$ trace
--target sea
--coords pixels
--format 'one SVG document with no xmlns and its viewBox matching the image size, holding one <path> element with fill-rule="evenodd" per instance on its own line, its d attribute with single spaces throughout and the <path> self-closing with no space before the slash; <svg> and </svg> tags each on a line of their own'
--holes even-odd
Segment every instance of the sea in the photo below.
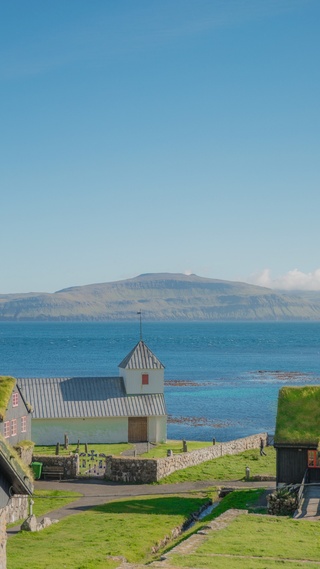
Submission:
<svg viewBox="0 0 320 569">
<path fill-rule="evenodd" d="M 165 394 L 168 416 L 168 438 L 173 439 L 226 441 L 260 432 L 274 433 L 279 389 L 286 385 L 295 386 L 320 384 L 320 323 L 292 322 L 226 322 L 142 322 L 142 338 L 165 366 Z M 11 375 L 15 377 L 46 377 L 113 376 L 118 375 L 118 365 L 140 339 L 139 322 L 0 322 L 0 375 Z"/>
</svg>

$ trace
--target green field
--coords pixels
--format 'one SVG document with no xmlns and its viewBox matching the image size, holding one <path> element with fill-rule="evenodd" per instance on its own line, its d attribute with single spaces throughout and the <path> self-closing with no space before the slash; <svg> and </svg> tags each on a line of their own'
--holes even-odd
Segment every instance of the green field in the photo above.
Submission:
<svg viewBox="0 0 320 569">
<path fill-rule="evenodd" d="M 90 454 L 92 450 L 99 454 L 100 453 L 104 453 L 106 456 L 111 455 L 120 455 L 123 451 L 128 450 L 133 448 L 133 445 L 129 443 L 121 443 L 117 444 L 87 444 L 88 452 Z M 55 455 L 56 449 L 55 445 L 47 446 L 34 446 L 34 455 Z M 77 449 L 77 444 L 69 444 L 66 450 L 63 445 L 60 445 L 60 454 L 64 456 L 68 455 L 71 453 L 75 453 Z M 80 453 L 85 452 L 85 445 L 80 443 L 79 451 Z"/>
<path fill-rule="evenodd" d="M 111 556 L 122 556 L 132 563 L 146 563 L 159 558 L 161 551 L 152 553 L 152 548 L 167 536 L 209 498 L 206 492 L 180 495 L 157 496 L 122 500 L 106 504 L 67 518 L 39 533 L 24 532 L 9 539 L 7 544 L 8 560 L 7 569 L 21 569 L 26 566 L 36 569 L 55 569 L 59 567 L 66 569 L 115 569 L 121 563 Z M 210 532 L 203 541 L 185 554 L 171 554 L 167 563 L 176 568 L 221 569 L 303 569 L 320 569 L 320 527 L 318 522 L 295 521 L 291 519 L 249 514 L 241 515 L 222 529 Z M 197 523 L 179 538 L 166 546 L 167 550 L 207 524 L 209 520 L 232 508 L 252 510 L 263 489 L 249 490 L 245 489 L 226 496 L 207 518 Z"/>
<path fill-rule="evenodd" d="M 167 452 L 170 448 L 174 453 L 183 453 L 183 444 L 181 440 L 167 440 L 167 442 L 158 444 L 152 447 L 149 452 L 140 455 L 145 458 L 162 458 L 167 456 Z M 210 446 L 212 446 L 212 441 L 187 441 L 187 450 L 188 452 Z"/>
<path fill-rule="evenodd" d="M 60 567 L 66 569 L 112 569 L 120 564 L 107 557 L 122 555 L 131 562 L 140 562 L 150 560 L 152 547 L 167 536 L 171 534 L 171 530 L 183 523 L 189 516 L 208 500 L 206 493 L 202 493 L 197 496 L 158 496 L 118 501 L 94 508 L 87 512 L 65 518 L 58 523 L 38 533 L 30 533 L 24 532 L 9 539 L 7 544 L 8 562 L 8 569 L 21 569 L 26 566 L 26 558 L 31 569 L 56 569 Z"/>
<path fill-rule="evenodd" d="M 228 455 L 202 463 L 196 466 L 177 471 L 159 481 L 158 484 L 176 483 L 188 481 L 213 480 L 237 480 L 244 479 L 246 467 L 250 467 L 250 473 L 251 477 L 258 475 L 266 475 L 275 476 L 276 472 L 276 453 L 273 447 L 265 447 L 266 456 L 260 456 L 259 449 L 252 449 L 236 455 Z"/>
<path fill-rule="evenodd" d="M 238 517 L 225 528 L 218 531 L 212 531 L 205 542 L 187 555 L 175 554 L 169 557 L 172 565 L 179 567 L 196 567 L 200 569 L 226 569 L 255 569 L 283 567 L 294 568 L 306 567 L 314 569 L 320 565 L 319 559 L 320 555 L 319 546 L 320 528 L 318 522 L 305 522 L 284 518 L 254 515 L 244 515 Z M 305 563 L 305 560 L 318 562 L 316 563 Z"/>
</svg>

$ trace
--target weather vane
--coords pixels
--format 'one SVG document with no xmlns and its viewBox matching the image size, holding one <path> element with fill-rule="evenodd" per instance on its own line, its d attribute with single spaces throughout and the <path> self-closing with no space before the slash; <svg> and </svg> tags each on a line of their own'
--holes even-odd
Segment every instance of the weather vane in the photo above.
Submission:
<svg viewBox="0 0 320 569">
<path fill-rule="evenodd" d="M 140 340 L 142 340 L 142 314 L 141 310 L 137 312 L 137 315 L 141 316 L 140 317 Z"/>
</svg>

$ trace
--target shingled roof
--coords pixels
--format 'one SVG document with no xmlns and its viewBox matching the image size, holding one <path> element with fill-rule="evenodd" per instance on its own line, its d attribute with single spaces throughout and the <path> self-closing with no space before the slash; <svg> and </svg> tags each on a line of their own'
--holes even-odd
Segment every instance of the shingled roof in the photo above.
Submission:
<svg viewBox="0 0 320 569">
<path fill-rule="evenodd" d="M 18 380 L 21 388 L 27 400 L 31 402 L 34 410 L 32 419 L 40 419 L 118 417 L 161 416 L 166 415 L 165 403 L 163 394 L 126 395 L 124 384 L 122 377 L 70 377 L 68 378 L 26 378 Z"/>
<path fill-rule="evenodd" d="M 164 369 L 164 365 L 159 360 L 141 339 L 136 345 L 130 352 L 122 361 L 118 367 L 122 369 L 143 369 L 147 370 L 154 369 Z"/>
</svg>

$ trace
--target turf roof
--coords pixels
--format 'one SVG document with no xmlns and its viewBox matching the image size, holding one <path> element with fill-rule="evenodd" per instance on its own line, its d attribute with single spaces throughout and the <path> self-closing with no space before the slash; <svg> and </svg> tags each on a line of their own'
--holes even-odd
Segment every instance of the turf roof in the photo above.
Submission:
<svg viewBox="0 0 320 569">
<path fill-rule="evenodd" d="M 305 386 L 303 387 L 283 387 L 279 392 L 277 418 L 276 422 L 275 439 L 275 444 L 304 444 L 317 445 L 320 441 L 320 386 Z"/>
<path fill-rule="evenodd" d="M 3 420 L 10 400 L 11 395 L 17 381 L 13 377 L 5 376 L 0 376 L 0 420 Z"/>
</svg>

